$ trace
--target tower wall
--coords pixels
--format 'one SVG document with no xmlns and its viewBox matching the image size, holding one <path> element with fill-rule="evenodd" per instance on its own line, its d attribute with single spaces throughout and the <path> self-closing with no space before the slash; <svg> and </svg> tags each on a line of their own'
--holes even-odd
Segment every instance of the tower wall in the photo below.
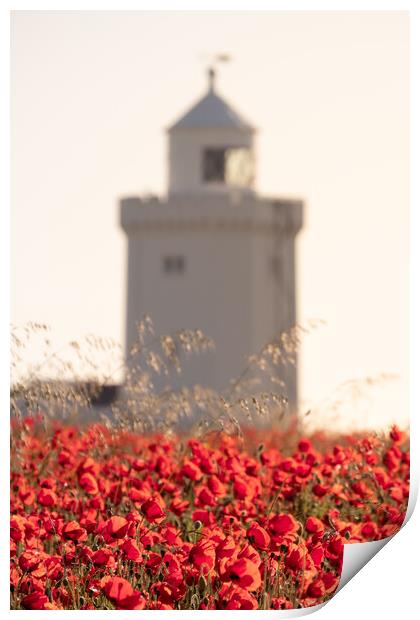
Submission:
<svg viewBox="0 0 420 620">
<path fill-rule="evenodd" d="M 255 353 L 277 334 L 295 323 L 294 252 L 294 238 L 301 225 L 302 205 L 298 202 L 260 200 L 251 196 L 242 196 L 239 205 L 228 196 L 173 197 L 164 202 L 127 199 L 122 201 L 121 210 L 122 224 L 128 236 L 127 326 L 127 350 L 135 338 L 135 323 L 146 313 L 152 317 L 158 334 L 169 333 L 183 328 L 190 329 L 198 328 L 215 341 L 216 351 L 192 358 L 186 365 L 180 384 L 190 386 L 196 383 L 220 390 L 243 371 L 248 356 Z M 185 268 L 183 273 L 165 273 L 163 260 L 168 256 L 184 256 Z M 291 405 L 296 405 L 296 370 L 290 368 L 286 377 Z"/>
</svg>

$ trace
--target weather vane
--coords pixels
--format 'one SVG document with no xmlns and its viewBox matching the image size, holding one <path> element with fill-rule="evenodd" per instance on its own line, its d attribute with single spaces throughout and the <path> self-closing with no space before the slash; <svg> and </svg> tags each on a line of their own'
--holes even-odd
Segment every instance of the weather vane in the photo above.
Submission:
<svg viewBox="0 0 420 620">
<path fill-rule="evenodd" d="M 232 60 L 232 56 L 227 53 L 223 53 L 211 54 L 205 53 L 200 55 L 202 60 L 205 61 L 208 66 L 207 70 L 209 82 L 209 91 L 213 93 L 216 74 L 216 68 L 218 64 L 223 63 L 229 62 Z"/>
</svg>

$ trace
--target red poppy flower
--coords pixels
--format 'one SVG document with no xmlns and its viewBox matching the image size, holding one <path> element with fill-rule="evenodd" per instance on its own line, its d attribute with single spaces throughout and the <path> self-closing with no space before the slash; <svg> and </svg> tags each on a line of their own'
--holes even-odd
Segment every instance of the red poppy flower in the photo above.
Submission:
<svg viewBox="0 0 420 620">
<path fill-rule="evenodd" d="M 25 506 L 30 506 L 34 503 L 35 499 L 35 491 L 30 487 L 26 487 L 22 489 L 21 489 L 18 494 L 20 499 Z"/>
<path fill-rule="evenodd" d="M 274 597 L 272 600 L 272 608 L 278 610 L 288 609 L 292 609 L 293 608 L 293 604 L 285 598 L 283 597 Z"/>
<path fill-rule="evenodd" d="M 140 610 L 145 608 L 145 598 L 136 590 L 134 590 L 130 583 L 126 579 L 119 577 L 108 578 L 103 586 L 103 590 L 105 594 L 114 604 L 117 610 Z"/>
<path fill-rule="evenodd" d="M 70 465 L 73 461 L 71 453 L 66 449 L 62 449 L 58 455 L 58 462 L 61 466 Z"/>
<path fill-rule="evenodd" d="M 343 556 L 344 544 L 343 539 L 338 533 L 330 538 L 326 546 L 325 555 L 330 561 L 337 562 L 341 563 L 342 557 Z"/>
<path fill-rule="evenodd" d="M 61 579 L 64 572 L 64 568 L 62 564 L 62 558 L 57 555 L 52 556 L 48 556 L 45 560 L 45 565 L 47 573 L 47 577 L 50 579 L 55 580 Z"/>
<path fill-rule="evenodd" d="M 310 597 L 317 598 L 322 598 L 325 594 L 325 585 L 322 579 L 315 579 L 309 586 L 307 591 L 307 595 Z"/>
<path fill-rule="evenodd" d="M 57 503 L 57 496 L 55 492 L 50 489 L 46 488 L 42 488 L 39 492 L 37 496 L 37 501 L 43 506 L 49 507 L 51 506 L 55 506 Z"/>
<path fill-rule="evenodd" d="M 142 554 L 135 540 L 133 539 L 127 539 L 121 547 L 128 559 L 132 561 L 137 563 L 142 562 L 143 558 Z"/>
<path fill-rule="evenodd" d="M 311 466 L 305 463 L 300 463 L 300 464 L 296 466 L 295 475 L 295 479 L 298 483 L 299 482 L 303 481 L 301 479 L 307 478 L 311 473 L 312 471 Z"/>
<path fill-rule="evenodd" d="M 198 509 L 194 511 L 193 511 L 191 516 L 193 521 L 199 521 L 203 523 L 204 525 L 209 526 L 215 523 L 215 518 L 213 513 L 207 510 L 204 510 Z"/>
<path fill-rule="evenodd" d="M 85 491 L 91 495 L 96 495 L 99 491 L 98 484 L 95 477 L 89 472 L 85 472 L 78 477 L 79 484 Z"/>
<path fill-rule="evenodd" d="M 130 524 L 125 517 L 118 516 L 112 516 L 105 524 L 103 533 L 108 535 L 112 539 L 120 539 L 124 538 L 127 533 Z"/>
<path fill-rule="evenodd" d="M 260 556 L 258 552 L 251 544 L 247 543 L 245 543 L 245 544 L 238 554 L 238 558 L 246 558 L 250 560 L 259 567 L 261 560 Z"/>
<path fill-rule="evenodd" d="M 27 595 L 22 599 L 22 605 L 24 609 L 33 610 L 48 610 L 58 609 L 57 605 L 50 603 L 48 598 L 44 593 L 40 592 L 34 592 Z"/>
<path fill-rule="evenodd" d="M 223 497 L 226 493 L 226 485 L 220 481 L 220 480 L 217 476 L 213 475 L 211 476 L 210 476 L 207 482 L 208 487 L 212 493 L 214 495 L 218 497 Z"/>
<path fill-rule="evenodd" d="M 227 558 L 231 558 L 237 549 L 237 544 L 235 540 L 232 536 L 228 536 L 218 544 L 216 552 L 218 559 Z"/>
<path fill-rule="evenodd" d="M 285 472 L 293 472 L 295 469 L 296 464 L 295 460 L 291 457 L 286 457 L 288 458 L 283 459 L 280 464 L 280 469 L 284 471 Z"/>
<path fill-rule="evenodd" d="M 403 443 L 406 438 L 406 434 L 402 431 L 395 425 L 391 428 L 390 435 L 390 437 L 394 443 L 398 444 Z"/>
<path fill-rule="evenodd" d="M 308 517 L 306 521 L 305 528 L 308 532 L 322 536 L 325 530 L 325 527 L 321 520 L 315 517 L 311 516 L 309 517 Z"/>
<path fill-rule="evenodd" d="M 402 487 L 395 487 L 391 489 L 389 493 L 391 498 L 397 502 L 401 503 L 404 499 L 405 495 L 404 496 L 404 491 Z"/>
<path fill-rule="evenodd" d="M 375 540 L 378 534 L 378 527 L 374 522 L 370 521 L 368 521 L 361 526 L 360 530 L 363 537 L 364 538 L 368 540 Z"/>
<path fill-rule="evenodd" d="M 234 586 L 227 584 L 225 584 L 221 589 L 219 593 L 219 604 L 223 609 L 232 610 L 254 610 L 258 609 L 258 601 L 249 591 L 236 585 Z"/>
<path fill-rule="evenodd" d="M 156 568 L 161 566 L 163 561 L 161 555 L 157 553 L 151 552 L 148 553 L 148 558 L 145 564 L 147 568 L 156 569 Z"/>
<path fill-rule="evenodd" d="M 291 544 L 284 560 L 285 565 L 289 568 L 294 571 L 299 571 L 304 569 L 306 564 L 306 548 L 302 546 L 294 544 Z"/>
<path fill-rule="evenodd" d="M 181 475 L 186 477 L 193 481 L 198 481 L 203 477 L 203 473 L 196 463 L 190 460 L 186 460 L 180 471 Z"/>
<path fill-rule="evenodd" d="M 335 591 L 338 586 L 339 582 L 339 578 L 331 572 L 325 572 L 321 574 L 321 578 L 323 581 L 325 586 L 325 590 L 326 594 L 329 594 Z"/>
<path fill-rule="evenodd" d="M 234 494 L 237 499 L 243 499 L 247 498 L 252 499 L 254 495 L 254 490 L 252 482 L 252 479 L 243 477 L 236 476 L 234 481 L 233 488 Z"/>
<path fill-rule="evenodd" d="M 189 559 L 198 570 L 205 574 L 209 572 L 214 568 L 215 564 L 216 554 L 214 542 L 203 539 L 192 547 L 189 555 Z"/>
<path fill-rule="evenodd" d="M 106 566 L 109 568 L 113 568 L 116 563 L 115 559 L 111 550 L 107 548 L 102 548 L 93 553 L 91 560 L 95 566 Z"/>
<path fill-rule="evenodd" d="M 179 534 L 179 530 L 172 524 L 168 524 L 161 529 L 160 533 L 162 540 L 169 544 L 174 546 L 178 546 L 182 544 L 182 539 Z"/>
<path fill-rule="evenodd" d="M 253 545 L 259 549 L 264 550 L 269 548 L 270 542 L 270 537 L 266 530 L 257 523 L 253 522 L 247 532 L 247 536 Z"/>
<path fill-rule="evenodd" d="M 80 520 L 80 525 L 85 528 L 88 533 L 95 531 L 97 526 L 98 512 L 95 508 L 86 511 L 83 516 Z"/>
<path fill-rule="evenodd" d="M 392 472 L 398 469 L 400 465 L 401 458 L 401 454 L 399 454 L 398 449 L 395 445 L 394 447 L 390 449 L 386 452 L 384 456 L 383 461 L 388 470 L 388 471 Z"/>
<path fill-rule="evenodd" d="M 299 529 L 299 524 L 292 515 L 288 514 L 281 513 L 276 515 L 269 519 L 268 526 L 271 533 L 274 538 L 279 541 L 285 542 L 294 540 Z"/>
<path fill-rule="evenodd" d="M 298 448 L 300 452 L 306 453 L 310 450 L 311 446 L 311 442 L 306 438 L 301 438 L 298 444 Z"/>
<path fill-rule="evenodd" d="M 374 493 L 372 489 L 364 482 L 360 480 L 352 484 L 352 490 L 363 499 L 371 497 Z"/>
<path fill-rule="evenodd" d="M 170 504 L 169 506 L 170 510 L 176 514 L 177 516 L 181 516 L 189 507 L 189 505 L 190 505 L 188 500 L 182 500 L 179 498 L 175 498 Z"/>
<path fill-rule="evenodd" d="M 325 496 L 329 491 L 330 490 L 328 485 L 323 485 L 319 483 L 318 483 L 313 486 L 313 492 L 316 496 L 320 498 Z"/>
<path fill-rule="evenodd" d="M 310 551 L 310 555 L 314 564 L 316 568 L 320 568 L 325 555 L 323 545 L 319 544 L 313 547 Z"/>
<path fill-rule="evenodd" d="M 226 577 L 236 584 L 245 589 L 251 591 L 257 590 L 261 585 L 261 575 L 258 566 L 253 562 L 247 558 L 240 558 L 228 566 L 226 573 Z"/>
<path fill-rule="evenodd" d="M 46 569 L 45 562 L 48 556 L 46 553 L 40 551 L 36 550 L 29 550 L 22 553 L 19 558 L 19 565 L 22 570 L 26 572 L 30 572 L 33 578 L 40 578 L 45 576 L 47 571 Z"/>
<path fill-rule="evenodd" d="M 142 514 L 144 514 L 150 523 L 161 523 L 165 519 L 166 515 L 164 509 L 163 502 L 157 497 L 151 497 L 142 504 L 141 509 Z"/>
<path fill-rule="evenodd" d="M 171 606 L 170 608 L 174 609 L 174 603 L 179 600 L 185 596 L 186 588 L 185 583 L 182 579 L 180 580 L 166 580 L 163 582 L 156 584 L 155 589 L 160 603 Z"/>
<path fill-rule="evenodd" d="M 99 463 L 90 457 L 87 457 L 80 463 L 77 469 L 77 473 L 80 475 L 84 473 L 90 473 L 95 478 L 98 476 L 100 469 Z"/>
<path fill-rule="evenodd" d="M 206 485 L 201 487 L 202 488 L 197 488 L 196 491 L 197 501 L 199 505 L 204 506 L 210 506 L 212 507 L 217 505 L 217 502 L 213 494 Z"/>
<path fill-rule="evenodd" d="M 25 518 L 19 515 L 13 515 L 10 520 L 10 537 L 16 542 L 24 540 L 25 536 Z"/>
<path fill-rule="evenodd" d="M 80 542 L 84 542 L 87 538 L 87 534 L 86 530 L 82 527 L 75 521 L 70 521 L 64 525 L 62 532 L 63 537 L 69 540 Z"/>
<path fill-rule="evenodd" d="M 141 543 L 144 547 L 150 547 L 154 545 L 159 539 L 159 535 L 155 532 L 151 531 L 146 528 L 140 528 L 139 533 L 139 539 Z"/>
</svg>

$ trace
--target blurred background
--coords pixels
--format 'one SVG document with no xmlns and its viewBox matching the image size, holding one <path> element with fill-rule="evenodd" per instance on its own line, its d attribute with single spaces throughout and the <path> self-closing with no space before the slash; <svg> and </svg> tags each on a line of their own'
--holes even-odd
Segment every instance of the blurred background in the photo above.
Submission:
<svg viewBox="0 0 420 620">
<path fill-rule="evenodd" d="M 119 223 L 119 199 L 126 195 L 164 195 L 167 187 L 166 130 L 207 88 L 206 71 L 210 56 L 223 51 L 232 58 L 218 70 L 217 85 L 224 97 L 258 128 L 256 188 L 259 194 L 305 200 L 304 226 L 296 241 L 297 275 L 297 319 L 300 324 L 317 318 L 325 322 L 304 339 L 299 357 L 300 411 L 317 411 L 317 421 L 333 420 L 338 428 L 383 427 L 395 421 L 404 424 L 408 419 L 408 172 L 409 118 L 408 15 L 401 12 L 154 13 L 150 12 L 15 12 L 12 19 L 12 269 L 11 312 L 14 325 L 35 321 L 50 324 L 53 349 L 91 333 L 125 343 L 126 239 Z M 41 354 L 35 343 L 26 353 L 36 360 Z"/>
</svg>

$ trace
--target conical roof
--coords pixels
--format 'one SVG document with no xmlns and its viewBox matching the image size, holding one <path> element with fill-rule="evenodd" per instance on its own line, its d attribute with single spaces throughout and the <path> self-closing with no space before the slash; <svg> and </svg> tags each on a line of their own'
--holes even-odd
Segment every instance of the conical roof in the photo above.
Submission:
<svg viewBox="0 0 420 620">
<path fill-rule="evenodd" d="M 233 128 L 241 130 L 253 131 L 254 128 L 242 117 L 225 101 L 214 92 L 213 81 L 210 79 L 210 86 L 206 95 L 202 98 L 183 116 L 174 124 L 169 129 L 169 131 L 182 128 L 194 128 L 203 127 L 207 128 L 216 127 L 220 127 Z"/>
</svg>

